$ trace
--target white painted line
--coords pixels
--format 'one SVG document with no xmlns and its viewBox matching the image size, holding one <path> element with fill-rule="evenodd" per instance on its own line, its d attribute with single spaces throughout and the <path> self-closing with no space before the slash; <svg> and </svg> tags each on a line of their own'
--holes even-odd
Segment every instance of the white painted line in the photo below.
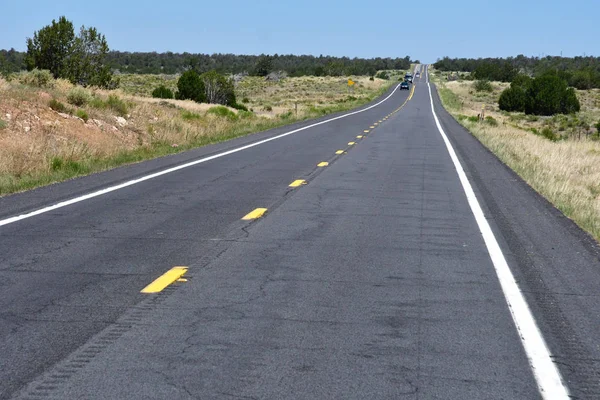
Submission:
<svg viewBox="0 0 600 400">
<path fill-rule="evenodd" d="M 383 103 L 393 96 L 400 86 L 398 84 L 390 94 L 379 102 L 363 109 L 355 111 L 319 122 L 300 128 L 269 138 L 234 149 L 221 153 L 187 163 L 148 175 L 113 186 L 71 199 L 46 207 L 20 215 L 7 218 L 0 221 L 0 226 L 6 225 L 58 209 L 99 196 L 155 178 L 164 175 L 183 169 L 203 163 L 267 143 L 293 134 L 302 131 L 340 119 L 364 112 L 374 108 Z"/>
<path fill-rule="evenodd" d="M 432 111 L 436 125 L 445 143 L 456 170 L 470 206 L 482 235 L 502 288 L 505 298 L 537 383 L 540 392 L 544 400 L 569 400 L 568 391 L 556 366 L 552 361 L 549 350 L 525 299 L 516 282 L 490 226 L 487 221 L 470 183 L 454 150 L 435 113 L 430 83 L 428 83 Z"/>
</svg>

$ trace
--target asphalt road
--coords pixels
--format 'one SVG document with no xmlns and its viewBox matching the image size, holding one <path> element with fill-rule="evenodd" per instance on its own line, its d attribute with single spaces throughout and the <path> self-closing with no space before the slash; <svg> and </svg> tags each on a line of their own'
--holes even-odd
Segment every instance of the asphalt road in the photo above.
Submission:
<svg viewBox="0 0 600 400">
<path fill-rule="evenodd" d="M 298 399 L 535 399 L 542 398 L 521 337 L 516 328 L 493 263 L 444 141 L 434 122 L 425 74 L 415 81 L 414 95 L 399 90 L 373 108 L 13 223 L 0 226 L 0 398 L 113 399 L 203 398 Z M 436 114 L 449 137 L 510 268 L 550 350 L 552 365 L 556 365 L 573 398 L 600 399 L 600 265 L 597 245 L 511 172 L 443 111 L 432 86 Z M 0 199 L 0 221 L 165 169 L 259 142 L 310 125 L 312 121 Z M 189 266 L 185 282 L 176 282 L 158 294 L 142 294 L 139 290 L 174 266 Z M 240 218 L 260 206 L 269 210 L 262 218 L 246 222 Z M 307 183 L 292 189 L 288 185 L 299 178 Z"/>
</svg>

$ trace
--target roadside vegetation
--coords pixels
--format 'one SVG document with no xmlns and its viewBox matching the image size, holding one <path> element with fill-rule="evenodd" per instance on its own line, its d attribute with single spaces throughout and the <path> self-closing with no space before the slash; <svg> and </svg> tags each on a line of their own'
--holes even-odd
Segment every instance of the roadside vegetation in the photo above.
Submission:
<svg viewBox="0 0 600 400">
<path fill-rule="evenodd" d="M 129 79 L 122 79 L 120 89 L 112 90 L 74 85 L 66 79 L 56 79 L 47 71 L 35 70 L 10 75 L 9 79 L 0 78 L 0 195 L 28 189 L 74 177 L 229 139 L 310 118 L 353 108 L 366 103 L 384 92 L 393 82 L 388 80 L 376 79 L 370 82 L 369 77 L 351 77 L 356 83 L 353 89 L 348 88 L 347 77 L 317 77 L 285 78 L 275 82 L 259 77 L 246 77 L 234 85 L 236 99 L 247 111 L 229 106 L 169 98 L 152 98 L 156 83 L 160 82 L 177 92 L 177 80 L 170 77 L 149 75 L 135 76 L 134 85 L 128 86 Z"/>
<path fill-rule="evenodd" d="M 600 240 L 600 89 L 574 90 L 569 88 L 567 82 L 553 74 L 544 73 L 534 79 L 515 74 L 512 83 L 495 81 L 489 82 L 493 90 L 477 90 L 481 87 L 469 72 L 440 71 L 430 67 L 430 78 L 436 83 L 444 106 L 453 116 L 487 147 L 537 191 L 585 230 Z M 506 93 L 517 98 L 516 107 L 506 105 Z M 515 96 L 513 90 L 520 90 Z"/>
</svg>

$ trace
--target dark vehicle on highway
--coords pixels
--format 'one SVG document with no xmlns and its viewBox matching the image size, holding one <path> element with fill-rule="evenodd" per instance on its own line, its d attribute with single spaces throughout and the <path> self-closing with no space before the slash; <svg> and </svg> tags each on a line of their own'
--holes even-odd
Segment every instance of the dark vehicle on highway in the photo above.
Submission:
<svg viewBox="0 0 600 400">
<path fill-rule="evenodd" d="M 412 83 L 413 79 L 413 78 L 412 74 L 408 73 L 406 73 L 405 76 L 405 81 L 407 81 L 411 83 Z"/>
<path fill-rule="evenodd" d="M 409 90 L 410 86 L 408 82 L 407 81 L 403 81 L 400 85 L 400 90 L 405 90 L 403 89 Z"/>
</svg>

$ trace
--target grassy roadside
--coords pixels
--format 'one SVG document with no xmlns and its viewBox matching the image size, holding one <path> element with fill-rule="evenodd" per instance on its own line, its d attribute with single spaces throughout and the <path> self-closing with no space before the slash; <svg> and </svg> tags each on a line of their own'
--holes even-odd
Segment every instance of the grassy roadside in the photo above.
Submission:
<svg viewBox="0 0 600 400">
<path fill-rule="evenodd" d="M 600 241 L 600 141 L 592 127 L 592 122 L 600 120 L 600 90 L 577 91 L 583 109 L 577 115 L 546 117 L 528 116 L 521 113 L 508 113 L 500 111 L 497 106 L 497 99 L 507 84 L 493 82 L 493 92 L 480 93 L 474 90 L 472 81 L 459 81 L 447 82 L 440 73 L 430 69 L 432 80 L 436 83 L 443 105 L 455 119 L 472 133 L 475 137 L 521 177 L 535 190 L 596 239 Z M 477 116 L 484 104 L 487 118 L 484 122 L 478 122 Z"/>
<path fill-rule="evenodd" d="M 17 79 L 0 82 L 0 196 L 89 174 L 136 162 L 176 153 L 297 122 L 359 107 L 382 95 L 395 81 L 369 81 L 367 77 L 356 77 L 359 86 L 350 93 L 345 78 L 323 78 L 312 80 L 305 78 L 288 78 L 282 82 L 263 82 L 252 77 L 244 92 L 245 104 L 257 112 L 238 111 L 225 107 L 173 100 L 166 101 L 128 94 L 123 90 L 118 91 L 86 90 L 80 102 L 73 98 L 80 89 L 60 80 L 41 88 L 24 85 Z M 159 78 L 151 77 L 154 83 Z M 299 102 L 298 111 L 294 108 Z"/>
</svg>

